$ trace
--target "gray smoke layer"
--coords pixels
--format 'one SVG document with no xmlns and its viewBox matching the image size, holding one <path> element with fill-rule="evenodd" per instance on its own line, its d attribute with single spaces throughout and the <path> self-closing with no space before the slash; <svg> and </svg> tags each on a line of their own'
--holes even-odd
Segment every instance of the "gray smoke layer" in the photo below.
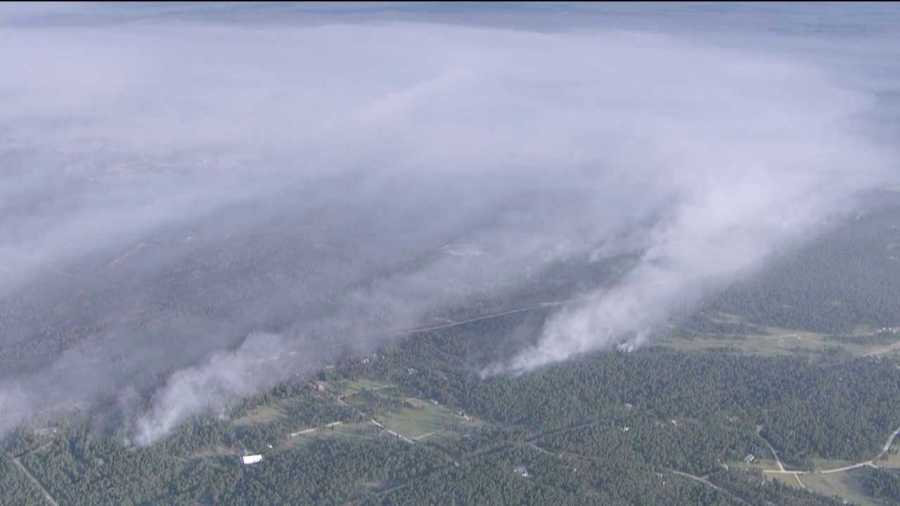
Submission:
<svg viewBox="0 0 900 506">
<path fill-rule="evenodd" d="M 771 254 L 814 233 L 822 224 L 851 210 L 856 192 L 884 184 L 892 155 L 874 140 L 869 116 L 879 97 L 841 74 L 815 50 L 740 49 L 648 30 L 531 31 L 421 23 L 264 25 L 248 27 L 175 18 L 180 22 L 9 24 L 0 30 L 0 242 L 0 433 L 41 414 L 112 403 L 128 414 L 136 443 L 150 444 L 196 413 L 223 411 L 231 400 L 314 371 L 345 353 L 370 351 L 414 327 L 436 322 L 446 310 L 510 294 L 556 263 L 613 255 L 615 238 L 629 237 L 627 248 L 641 252 L 638 263 L 618 283 L 589 293 L 552 316 L 537 343 L 488 368 L 485 373 L 525 370 L 611 345 L 637 346 L 673 313 L 690 307 L 723 285 L 760 267 Z M 136 393 L 150 399 L 149 406 L 133 402 Z"/>
</svg>

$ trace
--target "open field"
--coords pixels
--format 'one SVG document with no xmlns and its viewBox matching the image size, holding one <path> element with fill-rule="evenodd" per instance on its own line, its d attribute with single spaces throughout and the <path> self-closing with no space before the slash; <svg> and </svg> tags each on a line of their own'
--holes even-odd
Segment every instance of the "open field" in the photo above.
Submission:
<svg viewBox="0 0 900 506">
<path fill-rule="evenodd" d="M 860 470 L 853 470 L 845 473 L 839 473 L 828 475 L 820 475 L 818 474 L 802 476 L 802 480 L 807 488 L 823 495 L 830 496 L 838 496 L 850 501 L 861 506 L 882 506 L 881 504 L 868 497 L 863 490 L 859 482 L 857 474 L 861 472 Z"/>
<path fill-rule="evenodd" d="M 873 467 L 884 469 L 900 469 L 900 443 L 893 439 L 889 448 L 878 458 L 869 463 L 857 463 L 844 460 L 815 458 L 811 459 L 814 466 L 814 471 L 780 472 L 777 463 L 772 459 L 759 458 L 751 464 L 735 463 L 730 465 L 740 469 L 756 469 L 764 471 L 768 479 L 776 480 L 792 487 L 809 490 L 828 497 L 836 496 L 861 506 L 883 506 L 883 503 L 870 497 L 866 492 L 861 481 L 863 474 Z"/>
<path fill-rule="evenodd" d="M 449 436 L 479 426 L 479 423 L 470 417 L 468 420 L 447 408 L 429 401 L 412 398 L 404 399 L 413 407 L 383 414 L 383 422 L 386 427 L 414 440 L 423 440 L 429 438 L 439 438 Z"/>
<path fill-rule="evenodd" d="M 242 425 L 252 425 L 262 423 L 267 423 L 275 420 L 280 417 L 284 416 L 284 412 L 275 405 L 264 405 L 256 408 L 250 412 L 239 418 L 232 421 L 232 423 L 239 426 Z"/>
<path fill-rule="evenodd" d="M 711 322 L 743 325 L 753 331 L 745 334 L 707 333 L 696 335 L 672 335 L 658 339 L 658 345 L 682 351 L 726 351 L 764 356 L 808 355 L 813 356 L 844 356 L 848 358 L 869 357 L 897 357 L 900 353 L 900 332 L 881 332 L 870 325 L 861 324 L 856 326 L 850 336 L 833 336 L 822 333 L 769 326 L 758 326 L 744 322 L 739 316 L 721 313 L 707 317 Z"/>
</svg>

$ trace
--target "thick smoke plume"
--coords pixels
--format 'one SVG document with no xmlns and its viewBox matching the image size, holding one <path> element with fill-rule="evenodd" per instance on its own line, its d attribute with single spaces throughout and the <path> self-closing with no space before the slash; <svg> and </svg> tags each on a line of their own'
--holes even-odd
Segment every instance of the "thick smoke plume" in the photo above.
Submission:
<svg viewBox="0 0 900 506">
<path fill-rule="evenodd" d="M 598 288 L 552 315 L 538 341 L 484 372 L 521 371 L 608 346 L 636 347 L 673 313 L 688 309 L 721 286 L 760 267 L 770 255 L 813 234 L 826 222 L 852 209 L 854 194 L 883 183 L 890 156 L 873 138 L 869 116 L 877 97 L 806 51 L 775 51 L 781 39 L 766 38 L 766 50 L 739 49 L 657 30 L 533 31 L 426 23 L 339 24 L 328 22 L 243 26 L 194 17 L 163 19 L 24 22 L 16 11 L 0 34 L 0 303 L 0 433 L 47 411 L 113 402 L 140 393 L 151 406 L 133 419 L 134 438 L 149 445 L 193 414 L 221 410 L 233 399 L 313 371 L 344 353 L 372 350 L 410 328 L 439 321 L 443 311 L 512 293 L 553 265 L 586 258 L 602 259 L 617 248 L 639 253 L 639 261 L 617 284 Z"/>
</svg>

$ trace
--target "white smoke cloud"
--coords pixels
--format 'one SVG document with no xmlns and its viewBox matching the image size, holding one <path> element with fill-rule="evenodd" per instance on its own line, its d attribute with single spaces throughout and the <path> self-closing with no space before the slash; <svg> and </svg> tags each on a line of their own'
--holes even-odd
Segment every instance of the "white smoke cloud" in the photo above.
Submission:
<svg viewBox="0 0 900 506">
<path fill-rule="evenodd" d="M 629 351 L 644 343 L 672 314 L 694 306 L 703 297 L 759 267 L 771 254 L 813 234 L 831 219 L 850 212 L 856 192 L 875 186 L 886 177 L 887 153 L 855 131 L 852 119 L 863 113 L 868 105 L 865 96 L 841 88 L 829 77 L 800 65 L 727 65 L 722 86 L 687 101 L 669 110 L 679 123 L 664 136 L 647 136 L 663 145 L 671 158 L 658 166 L 657 173 L 678 193 L 664 217 L 651 231 L 650 243 L 637 266 L 616 286 L 592 294 L 587 301 L 561 311 L 547 322 L 541 341 L 504 364 L 496 364 L 485 370 L 486 375 L 506 370 L 520 371 L 569 358 L 575 354 L 616 346 Z M 705 107 L 729 111 L 723 118 L 696 113 Z M 756 93 L 752 89 L 774 78 L 779 87 Z M 690 90 L 672 90 L 673 96 L 690 97 Z"/>
<path fill-rule="evenodd" d="M 0 180 L 0 307 L 0 379 L 8 386 L 0 398 L 0 431 L 64 400 L 93 401 L 149 389 L 161 375 L 166 380 L 136 424 L 138 441 L 149 444 L 195 413 L 216 409 L 295 374 L 307 374 L 345 349 L 369 350 L 428 317 L 469 300 L 512 291 L 555 262 L 607 253 L 621 236 L 643 251 L 641 260 L 621 281 L 567 307 L 549 320 L 539 343 L 486 372 L 519 371 L 623 342 L 636 346 L 669 316 L 760 265 L 774 252 L 816 231 L 823 221 L 848 208 L 853 193 L 881 182 L 888 154 L 862 134 L 863 117 L 872 107 L 871 94 L 836 77 L 826 64 L 796 55 L 724 47 L 657 33 L 604 30 L 549 33 L 417 23 L 249 28 L 221 23 L 147 23 L 125 26 L 118 24 L 5 27 L 0 30 L 0 59 L 8 70 L 0 75 L 0 157 L 9 176 Z"/>
<path fill-rule="evenodd" d="M 264 334 L 250 335 L 235 351 L 215 353 L 204 363 L 174 372 L 154 398 L 149 412 L 137 420 L 135 442 L 140 445 L 150 444 L 169 432 L 188 417 L 201 412 L 220 412 L 226 408 L 229 402 L 237 398 L 250 395 L 264 388 L 274 386 L 271 379 L 286 376 L 289 370 L 284 344 L 278 335 Z"/>
</svg>

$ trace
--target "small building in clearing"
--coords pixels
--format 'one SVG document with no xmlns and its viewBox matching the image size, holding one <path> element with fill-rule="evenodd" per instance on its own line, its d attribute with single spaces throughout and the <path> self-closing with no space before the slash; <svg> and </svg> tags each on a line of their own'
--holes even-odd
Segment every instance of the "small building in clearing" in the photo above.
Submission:
<svg viewBox="0 0 900 506">
<path fill-rule="evenodd" d="M 262 455 L 257 454 L 255 455 L 246 455 L 241 457 L 241 463 L 247 465 L 257 463 L 262 460 Z"/>
</svg>

